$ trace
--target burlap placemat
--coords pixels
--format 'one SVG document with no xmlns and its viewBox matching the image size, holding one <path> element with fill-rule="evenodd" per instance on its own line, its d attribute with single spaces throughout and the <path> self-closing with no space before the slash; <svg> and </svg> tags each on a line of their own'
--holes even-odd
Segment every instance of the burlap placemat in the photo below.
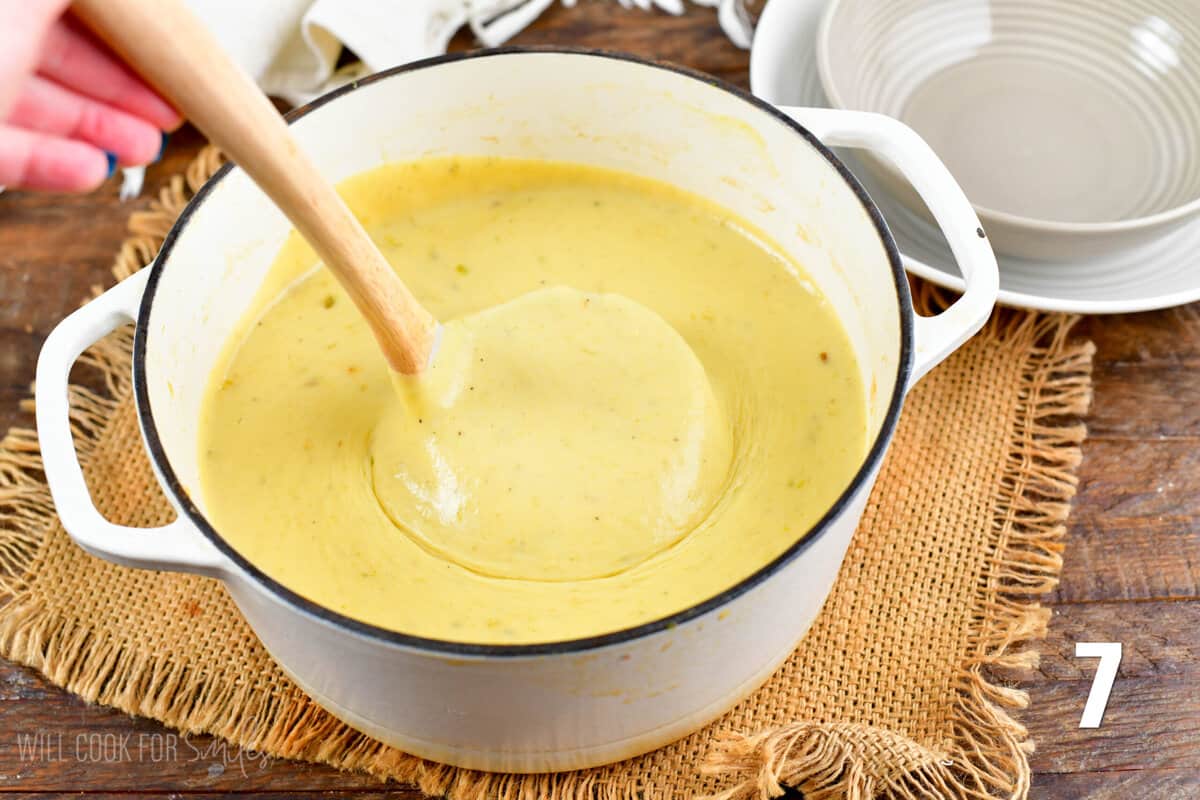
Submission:
<svg viewBox="0 0 1200 800">
<path fill-rule="evenodd" d="M 1037 654 L 1020 643 L 1043 636 L 1049 614 L 1034 599 L 1054 586 L 1060 567 L 1061 538 L 1085 429 L 1077 420 L 1089 403 L 1092 344 L 1066 341 L 1072 318 L 1006 311 L 912 392 L 886 463 L 827 606 L 804 642 L 766 686 L 699 733 L 644 757 L 596 770 L 539 776 L 485 774 L 445 767 L 398 752 L 349 729 L 308 700 L 271 661 L 218 582 L 198 577 L 124 569 L 89 556 L 72 544 L 58 522 L 44 482 L 34 432 L 14 429 L 0 450 L 0 655 L 37 669 L 74 694 L 193 733 L 208 733 L 274 756 L 317 761 L 419 785 L 427 793 L 459 800 L 559 798 L 609 800 L 723 795 L 728 798 L 774 796 L 786 785 L 800 788 L 807 798 L 1026 798 L 1032 742 L 1008 710 L 1027 705 L 1025 693 L 989 679 L 991 667 L 1031 667 Z M 143 454 L 130 387 L 130 333 L 110 336 L 85 358 L 103 376 L 105 391 L 74 387 L 74 431 L 96 505 L 115 522 L 158 526 L 173 517 Z M 169 186 L 148 212 L 134 214 L 114 271 L 119 279 L 149 262 L 176 215 L 219 161 L 210 150 Z"/>
</svg>

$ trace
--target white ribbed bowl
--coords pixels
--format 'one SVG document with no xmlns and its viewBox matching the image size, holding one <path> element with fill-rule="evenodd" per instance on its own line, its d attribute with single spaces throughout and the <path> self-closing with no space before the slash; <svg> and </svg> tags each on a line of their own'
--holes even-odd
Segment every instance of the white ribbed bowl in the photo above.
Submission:
<svg viewBox="0 0 1200 800">
<path fill-rule="evenodd" d="M 972 200 L 997 251 L 1027 258 L 1053 260 L 1077 259 L 1147 243 L 1200 216 L 1200 2 L 1190 0 L 830 0 L 818 32 L 817 59 L 822 85 L 834 107 L 873 111 L 899 118 L 918 131 L 942 157 Z M 907 206 L 926 214 L 917 196 L 880 161 L 868 158 L 870 167 Z"/>
</svg>

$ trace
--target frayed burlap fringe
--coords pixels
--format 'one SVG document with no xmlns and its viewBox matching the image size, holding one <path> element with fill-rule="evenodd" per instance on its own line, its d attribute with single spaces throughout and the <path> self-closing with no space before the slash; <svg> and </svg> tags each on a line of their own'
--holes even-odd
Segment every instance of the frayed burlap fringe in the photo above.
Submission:
<svg viewBox="0 0 1200 800">
<path fill-rule="evenodd" d="M 1028 732 L 1009 712 L 1028 706 L 1028 695 L 992 679 L 990 670 L 1035 667 L 1038 655 L 1026 643 L 1044 636 L 1049 613 L 1032 599 L 1054 587 L 1061 566 L 1062 538 L 1085 428 L 1068 420 L 1085 412 L 1090 400 L 1091 343 L 1066 343 L 1074 318 L 1003 312 L 994 317 L 986 333 L 1012 352 L 1019 399 L 992 508 L 996 511 L 986 538 L 991 574 L 977 582 L 969 610 L 971 636 L 957 672 L 949 678 L 955 699 L 943 740 L 931 747 L 872 724 L 801 720 L 742 735 L 726 732 L 703 749 L 699 758 L 709 795 L 720 800 L 752 800 L 779 796 L 787 786 L 801 789 L 809 800 L 893 798 L 1026 798 L 1030 784 Z M 416 784 L 424 793 L 459 800 L 647 800 L 672 794 L 619 766 L 581 772 L 533 776 L 487 774 L 433 764 L 391 749 L 354 731 L 305 699 L 289 681 L 219 680 L 165 653 L 136 651 L 119 638 L 51 613 L 25 588 L 54 548 L 73 545 L 49 534 L 56 524 L 52 500 L 42 479 L 36 436 L 29 430 L 13 430 L 0 444 L 0 654 L 35 668 L 86 699 L 166 722 L 186 732 L 213 734 L 242 747 L 282 757 L 311 760 Z M 72 386 L 72 424 L 82 461 L 89 461 L 103 434 L 116 424 L 130 425 L 129 333 L 114 334 L 83 357 L 105 380 L 104 392 Z M 119 280 L 148 264 L 189 197 L 220 165 L 220 156 L 211 147 L 164 189 L 148 209 L 130 217 L 131 238 L 121 247 L 113 271 Z M 213 605 L 227 602 L 218 583 L 192 576 L 164 576 L 162 580 L 187 581 Z M 943 294 L 924 285 L 916 298 L 919 307 L 934 308 L 947 302 Z"/>
<path fill-rule="evenodd" d="M 948 770 L 946 759 L 907 739 L 864 725 L 828 723 L 799 723 L 719 745 L 705 770 L 716 773 L 735 771 L 752 773 L 754 778 L 738 784 L 715 796 L 712 800 L 732 800 L 751 797 L 775 797 L 783 794 L 785 786 L 803 791 L 805 800 L 871 800 L 879 796 L 948 798 L 962 796 Z M 878 765 L 888 765 L 887 771 L 878 769 Z"/>
</svg>

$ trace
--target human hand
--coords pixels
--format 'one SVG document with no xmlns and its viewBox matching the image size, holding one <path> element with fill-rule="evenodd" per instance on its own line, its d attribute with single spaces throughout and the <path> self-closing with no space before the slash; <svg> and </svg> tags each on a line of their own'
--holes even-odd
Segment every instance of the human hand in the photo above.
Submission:
<svg viewBox="0 0 1200 800">
<path fill-rule="evenodd" d="M 157 159 L 165 140 L 163 132 L 176 129 L 182 122 L 180 114 L 121 62 L 119 58 L 70 19 L 62 18 L 70 0 L 0 0 L 0 186 L 57 191 L 90 191 L 104 181 L 116 167 L 145 164 Z"/>
</svg>

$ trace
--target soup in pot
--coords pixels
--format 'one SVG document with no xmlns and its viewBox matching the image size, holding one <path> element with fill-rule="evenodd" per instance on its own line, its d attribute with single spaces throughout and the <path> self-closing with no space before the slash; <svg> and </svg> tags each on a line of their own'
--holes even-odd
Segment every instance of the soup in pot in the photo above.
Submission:
<svg viewBox="0 0 1200 800">
<path fill-rule="evenodd" d="M 866 450 L 866 397 L 852 348 L 835 312 L 802 270 L 735 216 L 701 198 L 640 176 L 574 164 L 463 156 L 389 165 L 355 177 L 341 186 L 345 198 L 412 291 L 445 325 L 433 365 L 418 376 L 392 375 L 354 305 L 297 234 L 286 242 L 256 300 L 228 342 L 205 392 L 200 431 L 202 505 L 209 520 L 241 554 L 287 588 L 346 616 L 406 634 L 470 643 L 536 643 L 597 635 L 659 619 L 716 595 L 762 567 L 807 533 L 848 485 Z"/>
</svg>

